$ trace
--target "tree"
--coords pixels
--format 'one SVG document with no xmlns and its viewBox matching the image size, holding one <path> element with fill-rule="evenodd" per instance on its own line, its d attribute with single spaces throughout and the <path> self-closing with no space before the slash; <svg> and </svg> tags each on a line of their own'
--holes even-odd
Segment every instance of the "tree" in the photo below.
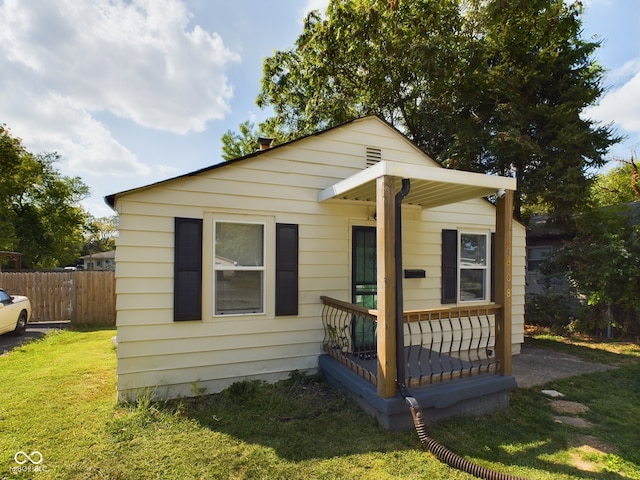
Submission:
<svg viewBox="0 0 640 480">
<path fill-rule="evenodd" d="M 85 239 L 84 245 L 81 254 L 86 255 L 110 251 L 115 249 L 115 241 L 118 234 L 118 216 L 116 215 L 109 217 L 95 217 L 88 215 L 84 229 L 85 233 L 84 237 Z"/>
<path fill-rule="evenodd" d="M 27 151 L 19 138 L 14 137 L 4 125 L 0 130 L 0 169 L 3 173 L 0 177 L 0 207 L 2 211 L 0 237 L 0 246 L 5 249 L 23 252 L 23 266 L 27 268 L 42 268 L 59 266 L 72 262 L 78 255 L 82 247 L 83 239 L 83 225 L 87 214 L 78 204 L 89 192 L 88 187 L 77 177 L 67 177 L 60 174 L 55 165 L 59 158 L 56 153 L 33 154 Z"/>
<path fill-rule="evenodd" d="M 279 144 L 292 139 L 290 135 L 285 134 L 279 130 L 273 120 L 267 120 L 256 128 L 254 124 L 249 121 L 245 121 L 238 126 L 239 132 L 235 132 L 228 130 L 221 138 L 223 152 L 221 157 L 226 161 L 241 157 L 257 151 L 260 147 L 260 138 L 270 139 L 272 144 Z"/>
<path fill-rule="evenodd" d="M 608 147 L 619 140 L 608 127 L 599 126 L 581 115 L 585 108 L 595 103 L 602 93 L 601 84 L 603 71 L 591 58 L 599 44 L 581 39 L 580 2 L 568 5 L 562 0 L 529 0 L 507 1 L 490 1 L 481 13 L 486 32 L 485 44 L 490 67 L 488 73 L 488 110 L 483 116 L 488 138 L 489 161 L 485 170 L 503 174 L 514 169 L 519 183 L 519 202 L 544 206 L 555 219 L 566 220 L 576 211 L 586 208 L 589 195 L 590 179 L 587 173 L 588 169 L 602 166 Z"/>
<path fill-rule="evenodd" d="M 603 206 L 616 205 L 627 202 L 640 201 L 640 188 L 638 185 L 638 168 L 632 156 L 629 161 L 622 161 L 622 165 L 596 177 L 591 190 L 591 197 L 595 206 Z"/>
<path fill-rule="evenodd" d="M 624 332 L 640 333 L 640 325 L 637 320 L 637 312 L 640 312 L 640 209 L 625 205 L 616 206 L 595 208 L 579 217 L 576 236 L 553 254 L 551 258 L 543 263 L 543 271 L 550 276 L 559 275 L 566 278 L 575 289 L 587 298 L 587 310 L 592 323 L 587 330 L 600 330 L 610 320 L 605 313 L 612 304 L 621 308 L 623 313 L 616 323 Z"/>
<path fill-rule="evenodd" d="M 402 131 L 425 152 L 449 168 L 516 176 L 520 185 L 515 202 L 517 218 L 528 204 L 539 206 L 561 219 L 582 206 L 589 193 L 588 168 L 601 166 L 608 147 L 619 140 L 609 127 L 601 127 L 580 115 L 602 95 L 602 70 L 591 58 L 599 43 L 581 39 L 580 4 L 567 5 L 563 0 L 405 0 L 331 0 L 324 17 L 317 12 L 310 13 L 294 48 L 278 52 L 264 61 L 262 84 L 256 103 L 262 108 L 272 107 L 275 115 L 260 125 L 288 140 L 368 114 L 377 114 Z"/>
<path fill-rule="evenodd" d="M 258 139 L 259 135 L 254 129 L 254 124 L 247 120 L 239 125 L 239 132 L 237 133 L 229 130 L 221 137 L 223 154 L 222 155 L 224 160 L 229 160 L 241 157 L 256 151 L 258 147 Z"/>
</svg>

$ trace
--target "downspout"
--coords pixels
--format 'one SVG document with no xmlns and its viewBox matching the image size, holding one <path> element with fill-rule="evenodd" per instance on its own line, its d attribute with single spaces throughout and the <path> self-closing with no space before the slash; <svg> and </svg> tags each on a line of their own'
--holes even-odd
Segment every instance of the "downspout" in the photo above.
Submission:
<svg viewBox="0 0 640 480">
<path fill-rule="evenodd" d="M 396 310 L 396 377 L 399 384 L 405 384 L 404 336 L 403 319 L 403 314 L 404 310 L 403 305 L 402 260 L 402 222 L 401 205 L 404 198 L 409 194 L 410 188 L 410 179 L 403 177 L 401 190 L 395 195 L 395 244 Z"/>
</svg>

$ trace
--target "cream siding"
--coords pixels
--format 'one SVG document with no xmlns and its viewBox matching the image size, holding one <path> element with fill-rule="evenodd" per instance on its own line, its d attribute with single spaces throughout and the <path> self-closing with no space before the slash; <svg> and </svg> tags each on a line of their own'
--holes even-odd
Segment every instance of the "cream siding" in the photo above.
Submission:
<svg viewBox="0 0 640 480">
<path fill-rule="evenodd" d="M 367 118 L 228 165 L 115 196 L 117 209 L 121 217 L 116 259 L 118 348 L 118 390 L 120 399 L 135 396 L 140 388 L 155 388 L 158 396 L 190 395 L 194 383 L 214 393 L 237 380 L 259 378 L 270 381 L 286 377 L 290 371 L 316 369 L 323 336 L 320 295 L 350 300 L 351 229 L 353 225 L 374 225 L 375 206 L 362 202 L 331 201 L 318 203 L 318 192 L 365 168 L 367 145 L 381 149 L 383 160 L 439 167 L 389 126 L 374 118 Z M 265 277 L 267 285 L 265 314 L 227 317 L 213 317 L 213 221 L 245 218 L 267 224 Z M 495 229 L 495 209 L 485 200 L 481 199 L 424 211 L 414 207 L 403 207 L 404 268 L 425 268 L 426 279 L 405 279 L 405 309 L 440 307 L 440 231 L 445 228 Z M 174 217 L 203 218 L 203 320 L 173 322 Z M 299 224 L 299 314 L 294 317 L 274 317 L 275 223 Z M 524 292 L 524 230 L 518 223 L 514 227 L 514 344 L 522 343 Z"/>
</svg>

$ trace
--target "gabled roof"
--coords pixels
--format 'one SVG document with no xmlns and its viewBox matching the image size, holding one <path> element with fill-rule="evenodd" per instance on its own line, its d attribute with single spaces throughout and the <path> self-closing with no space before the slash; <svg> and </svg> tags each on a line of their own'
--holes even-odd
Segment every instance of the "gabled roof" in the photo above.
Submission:
<svg viewBox="0 0 640 480">
<path fill-rule="evenodd" d="M 516 190 L 516 182 L 514 178 L 496 176 L 443 168 L 435 162 L 432 166 L 424 166 L 393 161 L 380 161 L 379 163 L 347 178 L 320 192 L 318 200 L 323 201 L 331 199 L 354 200 L 376 202 L 376 178 L 385 175 L 395 177 L 397 188 L 403 178 L 411 178 L 411 190 L 404 203 L 418 205 L 424 208 L 434 207 L 495 194 L 499 190 Z M 115 204 L 116 197 L 155 187 L 174 180 L 194 176 L 220 168 L 224 168 L 296 143 L 308 138 L 322 135 L 328 132 L 368 118 L 373 118 L 383 123 L 408 143 L 427 160 L 432 160 L 404 135 L 382 118 L 374 115 L 355 120 L 263 150 L 259 150 L 248 155 L 144 186 L 105 196 L 106 203 L 113 208 Z"/>
<path fill-rule="evenodd" d="M 104 197 L 106 203 L 113 209 L 115 205 L 115 200 L 117 196 L 128 194 L 157 186 L 176 180 L 199 175 L 199 174 L 236 164 L 259 156 L 301 141 L 307 138 L 312 137 L 340 128 L 357 121 L 361 119 L 356 119 L 328 128 L 322 131 L 311 134 L 280 144 L 274 146 L 264 150 L 257 150 L 254 152 L 238 158 L 226 161 L 222 161 L 218 163 L 190 172 L 146 185 L 108 195 Z M 370 115 L 389 125 L 385 120 L 375 115 Z"/>
</svg>

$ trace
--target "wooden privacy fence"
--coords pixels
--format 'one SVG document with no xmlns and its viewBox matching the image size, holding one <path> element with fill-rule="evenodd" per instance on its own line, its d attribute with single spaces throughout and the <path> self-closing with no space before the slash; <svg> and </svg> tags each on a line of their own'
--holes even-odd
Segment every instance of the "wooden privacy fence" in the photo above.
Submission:
<svg viewBox="0 0 640 480">
<path fill-rule="evenodd" d="M 106 324 L 115 325 L 115 273 L 111 271 L 74 271 L 72 272 L 38 272 L 0 273 L 0 287 L 12 295 L 26 295 L 30 300 L 33 309 L 31 322 L 70 321 L 75 324 Z"/>
</svg>

